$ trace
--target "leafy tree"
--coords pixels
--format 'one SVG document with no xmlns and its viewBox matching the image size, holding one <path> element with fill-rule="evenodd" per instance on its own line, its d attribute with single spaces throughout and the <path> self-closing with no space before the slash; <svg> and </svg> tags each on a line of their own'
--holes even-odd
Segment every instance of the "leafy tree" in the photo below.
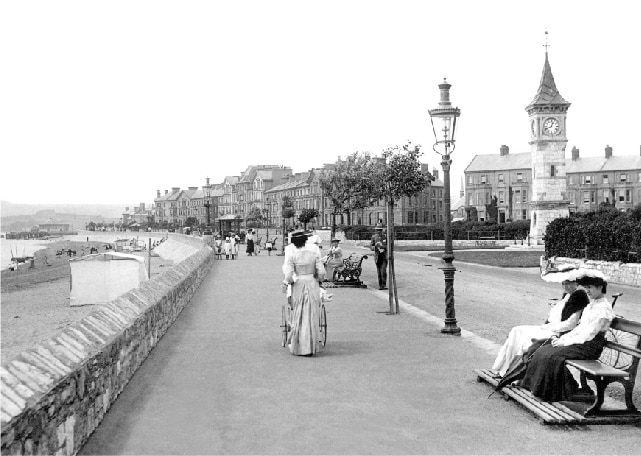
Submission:
<svg viewBox="0 0 641 456">
<path fill-rule="evenodd" d="M 332 217 L 332 226 L 331 237 L 334 238 L 336 230 L 336 215 L 343 213 L 347 214 L 349 226 L 352 211 L 368 207 L 370 202 L 368 195 L 355 190 L 363 187 L 363 181 L 367 179 L 366 171 L 371 158 L 367 155 L 356 152 L 347 157 L 345 160 L 339 158 L 331 170 L 324 170 L 319 177 L 319 182 L 324 195 L 330 199 L 333 208 Z"/>
<path fill-rule="evenodd" d="M 187 218 L 185 222 L 185 226 L 191 227 L 190 228 L 195 226 L 198 225 L 198 221 L 196 217 L 191 216 Z"/>
<path fill-rule="evenodd" d="M 306 230 L 307 227 L 307 223 L 308 223 L 319 215 L 319 211 L 316 209 L 307 209 L 307 208 L 302 210 L 300 215 L 299 215 L 298 219 L 303 225 Z"/>
<path fill-rule="evenodd" d="M 95 231 L 96 227 L 96 223 L 92 221 L 90 221 L 87 225 L 87 229 L 90 231 Z"/>
<path fill-rule="evenodd" d="M 495 195 L 491 200 L 490 204 L 486 204 L 485 207 L 486 208 L 487 220 L 493 222 L 497 222 L 498 220 L 498 199 Z"/>
<path fill-rule="evenodd" d="M 250 210 L 248 216 L 247 214 L 246 221 L 247 227 L 261 227 L 265 219 L 264 215 L 260 208 L 253 206 Z"/>
<path fill-rule="evenodd" d="M 413 145 L 409 142 L 402 146 L 393 146 L 383 151 L 382 159 L 372 159 L 366 157 L 359 172 L 361 176 L 368 176 L 354 183 L 351 191 L 360 199 L 372 201 L 384 200 L 387 206 L 387 238 L 388 242 L 389 294 L 390 314 L 398 314 L 398 300 L 394 264 L 394 203 L 404 196 L 409 197 L 417 195 L 424 191 L 435 179 L 428 171 L 423 169 L 419 159 L 422 154 L 420 145 Z"/>
</svg>

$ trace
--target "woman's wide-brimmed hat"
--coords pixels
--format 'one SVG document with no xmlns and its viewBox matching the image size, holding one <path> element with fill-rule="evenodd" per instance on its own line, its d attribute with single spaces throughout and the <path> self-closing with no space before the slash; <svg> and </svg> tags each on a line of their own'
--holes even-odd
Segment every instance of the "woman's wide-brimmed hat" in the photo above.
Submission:
<svg viewBox="0 0 641 456">
<path fill-rule="evenodd" d="M 335 239 L 331 239 L 330 242 L 332 243 L 336 242 L 334 243 L 339 243 L 340 241 L 339 239 L 333 238 Z"/>
<path fill-rule="evenodd" d="M 601 286 L 607 284 L 607 279 L 604 274 L 599 271 L 595 270 L 590 270 L 584 269 L 585 273 L 577 278 L 577 283 L 582 286 L 590 286 L 588 285 Z"/>
<path fill-rule="evenodd" d="M 599 280 L 601 284 L 606 282 L 605 276 L 599 271 L 576 266 L 571 264 L 561 264 L 545 271 L 541 275 L 542 279 L 547 282 L 557 283 L 570 282 L 576 282 L 582 285 L 586 284 L 585 281 L 590 279 Z"/>
</svg>

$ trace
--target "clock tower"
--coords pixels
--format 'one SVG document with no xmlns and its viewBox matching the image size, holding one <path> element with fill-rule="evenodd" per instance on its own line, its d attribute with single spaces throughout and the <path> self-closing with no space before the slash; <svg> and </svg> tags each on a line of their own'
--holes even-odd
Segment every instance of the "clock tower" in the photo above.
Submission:
<svg viewBox="0 0 641 456">
<path fill-rule="evenodd" d="M 529 142 L 531 146 L 532 174 L 532 187 L 530 207 L 530 239 L 535 244 L 542 244 L 546 228 L 549 222 L 560 217 L 565 217 L 569 216 L 568 207 L 565 162 L 565 150 L 567 143 L 566 117 L 568 109 L 571 104 L 562 97 L 556 86 L 550 66 L 546 47 L 545 60 L 539 88 L 534 98 L 526 108 L 530 123 L 531 138 Z"/>
</svg>

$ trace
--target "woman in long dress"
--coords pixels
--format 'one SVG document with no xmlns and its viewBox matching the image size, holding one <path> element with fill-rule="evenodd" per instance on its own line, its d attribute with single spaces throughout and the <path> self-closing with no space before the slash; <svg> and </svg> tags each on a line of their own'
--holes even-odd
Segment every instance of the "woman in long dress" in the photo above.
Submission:
<svg viewBox="0 0 641 456">
<path fill-rule="evenodd" d="M 590 303 L 584 309 L 579 323 L 573 330 L 559 337 L 554 337 L 550 345 L 544 345 L 536 351 L 527 367 L 524 378 L 520 382 L 520 386 L 526 388 L 534 395 L 547 402 L 570 400 L 576 391 L 578 386 L 572 374 L 565 365 L 565 360 L 570 359 L 584 360 L 599 359 L 605 343 L 605 334 L 615 316 L 610 303 L 605 296 L 607 289 L 607 283 L 603 277 L 586 276 L 578 279 L 578 283 L 585 288 L 590 299 Z"/>
<path fill-rule="evenodd" d="M 542 325 L 521 325 L 512 328 L 507 339 L 501 348 L 492 368 L 499 376 L 504 376 L 514 361 L 525 353 L 532 345 L 534 340 L 548 339 L 553 336 L 558 336 L 575 328 L 580 318 L 582 310 L 589 303 L 589 299 L 585 291 L 577 288 L 578 284 L 575 280 L 563 280 L 562 284 L 564 291 L 562 298 L 551 308 L 546 322 Z"/>
<path fill-rule="evenodd" d="M 253 231 L 249 230 L 246 236 L 246 253 L 250 256 L 255 253 L 254 252 L 254 240 Z"/>
<path fill-rule="evenodd" d="M 317 352 L 319 347 L 320 333 L 319 323 L 320 293 L 319 281 L 324 279 L 324 270 L 318 250 L 304 249 L 307 236 L 302 232 L 295 232 L 291 238 L 294 247 L 286 257 L 283 271 L 285 276 L 284 285 L 291 285 L 291 294 L 293 311 L 291 323 L 291 331 L 288 341 L 290 352 L 295 355 L 311 356 Z"/>
</svg>

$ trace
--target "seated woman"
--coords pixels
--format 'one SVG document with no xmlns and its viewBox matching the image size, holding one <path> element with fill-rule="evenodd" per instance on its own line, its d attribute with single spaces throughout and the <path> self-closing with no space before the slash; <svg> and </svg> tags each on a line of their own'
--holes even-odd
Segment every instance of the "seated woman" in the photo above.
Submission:
<svg viewBox="0 0 641 456">
<path fill-rule="evenodd" d="M 343 261 L 342 250 L 338 245 L 341 240 L 335 239 L 331 239 L 331 245 L 329 251 L 327 255 L 323 261 L 325 265 L 325 274 L 326 280 L 330 281 L 334 281 L 334 276 L 336 271 L 340 271 L 344 266 Z"/>
<path fill-rule="evenodd" d="M 524 378 L 520 381 L 520 386 L 527 389 L 534 395 L 547 402 L 570 400 L 576 391 L 578 386 L 572 374 L 565 365 L 565 359 L 599 359 L 605 343 L 605 334 L 615 316 L 610 303 L 604 295 L 607 290 L 607 283 L 603 275 L 594 271 L 589 271 L 586 275 L 578 278 L 577 282 L 586 289 L 590 302 L 583 311 L 579 324 L 571 331 L 559 337 L 553 337 L 551 344 L 544 345 L 535 352 L 527 367 Z"/>
<path fill-rule="evenodd" d="M 578 284 L 570 274 L 561 271 L 564 276 L 561 283 L 564 290 L 562 297 L 551 309 L 546 322 L 542 325 L 523 325 L 512 328 L 492 367 L 496 374 L 504 376 L 514 361 L 522 356 L 532 345 L 534 340 L 547 339 L 551 337 L 560 335 L 575 328 L 579 321 L 582 311 L 590 301 L 584 290 L 577 288 Z"/>
</svg>

